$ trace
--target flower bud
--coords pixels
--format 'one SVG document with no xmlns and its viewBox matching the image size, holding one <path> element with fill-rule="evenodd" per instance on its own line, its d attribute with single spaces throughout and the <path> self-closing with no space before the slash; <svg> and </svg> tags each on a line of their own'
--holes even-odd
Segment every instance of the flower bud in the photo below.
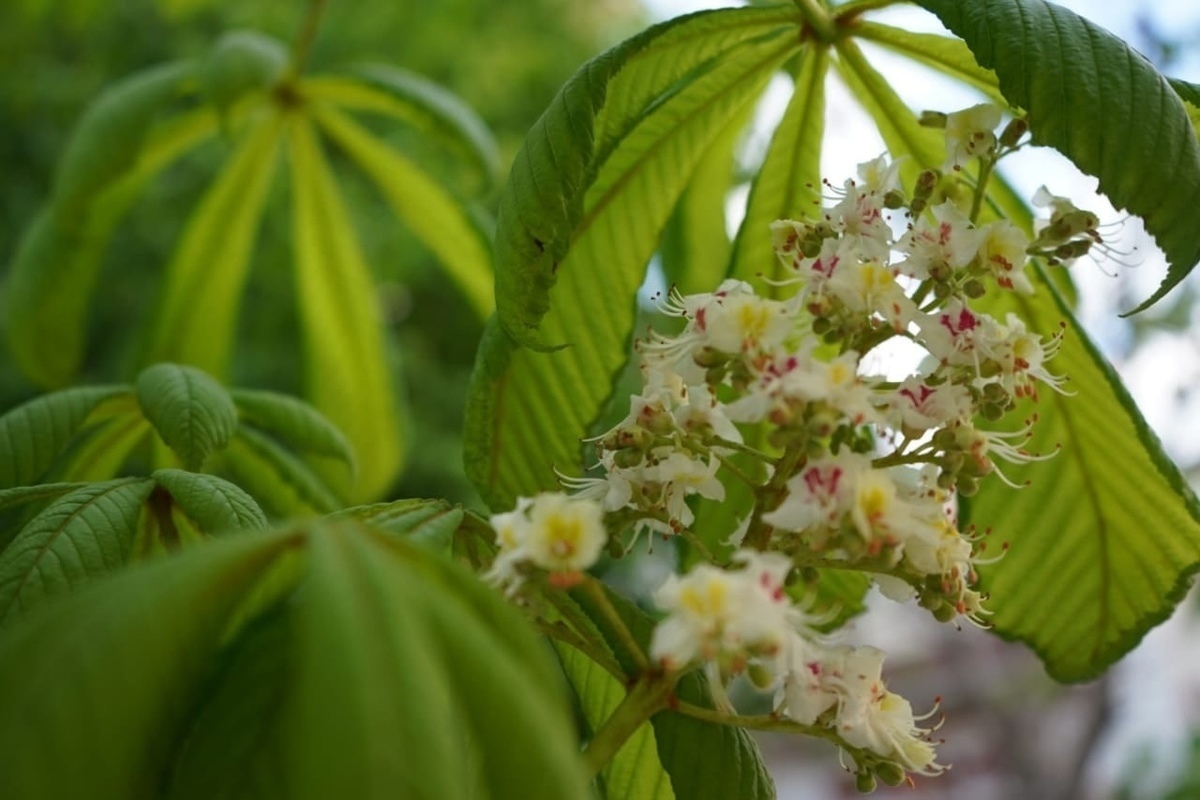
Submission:
<svg viewBox="0 0 1200 800">
<path fill-rule="evenodd" d="M 963 293 L 969 298 L 975 299 L 981 297 L 985 294 L 986 289 L 983 283 L 977 279 L 969 279 L 963 286 Z"/>
<path fill-rule="evenodd" d="M 1014 147 L 1029 129 L 1028 122 L 1024 119 L 1019 117 L 1011 120 L 1001 133 L 999 141 L 1001 145 L 1007 148 Z"/>
<path fill-rule="evenodd" d="M 888 761 L 879 763 L 875 767 L 875 774 L 885 785 L 894 787 L 899 785 L 904 782 L 906 775 L 905 770 L 898 764 Z"/>
<path fill-rule="evenodd" d="M 877 786 L 875 775 L 869 771 L 864 770 L 856 773 L 855 778 L 856 789 L 861 793 L 865 794 L 869 794 L 874 792 Z"/>
<path fill-rule="evenodd" d="M 921 112 L 918 122 L 921 126 L 936 129 L 944 129 L 946 126 L 948 115 L 942 112 L 927 110 Z"/>
</svg>

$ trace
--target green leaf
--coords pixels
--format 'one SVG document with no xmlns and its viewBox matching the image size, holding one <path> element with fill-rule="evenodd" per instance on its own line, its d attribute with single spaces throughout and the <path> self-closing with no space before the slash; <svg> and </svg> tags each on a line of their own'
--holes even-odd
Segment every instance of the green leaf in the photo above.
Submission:
<svg viewBox="0 0 1200 800">
<path fill-rule="evenodd" d="M 219 647 L 235 609 L 269 563 L 302 539 L 295 531 L 231 539 L 188 550 L 179 556 L 129 570 L 117 578 L 81 590 L 80 594 L 28 618 L 0 637 L 0 708 L 0 769 L 7 793 L 15 797 L 159 797 L 190 715 L 206 696 L 212 668 L 211 654 Z"/>
<path fill-rule="evenodd" d="M 799 60 L 793 93 L 780 124 L 773 135 L 761 168 L 751 187 L 746 213 L 737 235 L 731 277 L 749 281 L 760 275 L 782 279 L 782 266 L 774 253 L 769 225 L 779 219 L 811 216 L 815 203 L 819 210 L 821 198 L 820 160 L 825 108 L 824 86 L 829 63 L 827 49 L 808 46 Z"/>
<path fill-rule="evenodd" d="M 49 505 L 23 528 L 0 556 L 0 626 L 8 625 L 32 608 L 55 596 L 67 593 L 92 578 L 113 572 L 124 566 L 132 547 L 142 506 L 154 485 L 153 480 L 132 478 L 87 485 L 64 496 Z"/>
<path fill-rule="evenodd" d="M 310 404 L 289 395 L 266 391 L 234 389 L 230 393 L 242 419 L 298 453 L 318 455 L 341 460 L 353 469 L 354 463 L 353 449 L 342 432 Z"/>
<path fill-rule="evenodd" d="M 969 520 L 977 526 L 994 528 L 993 543 L 1008 542 L 1006 557 L 980 570 L 994 615 L 988 619 L 1001 636 L 1023 640 L 1040 654 L 1050 675 L 1060 681 L 1091 680 L 1135 646 L 1150 629 L 1166 619 L 1186 592 L 1200 563 L 1200 506 L 1176 466 L 1172 464 L 1113 369 L 1096 350 L 1062 298 L 1051 290 L 1042 288 L 1033 298 L 1016 298 L 1016 309 L 1035 331 L 1053 331 L 1061 321 L 1067 324 L 1063 346 L 1049 367 L 1069 377 L 1070 397 L 1049 393 L 1024 413 L 1040 415 L 1028 451 L 1046 453 L 1063 448 L 1050 462 L 1002 467 L 1014 482 L 1030 484 L 1019 491 L 986 481 L 967 507 Z M 1013 309 L 1011 303 L 994 303 L 985 310 L 998 315 Z"/>
<path fill-rule="evenodd" d="M 995 73 L 978 65 L 970 49 L 962 40 L 933 34 L 917 33 L 868 21 L 860 21 L 854 28 L 854 36 L 881 45 L 887 49 L 933 68 L 982 92 L 992 102 L 1002 107 L 1008 107 L 1008 101 L 1000 91 Z M 955 109 L 937 109 L 947 111 Z"/>
<path fill-rule="evenodd" d="M 483 234 L 475 226 L 463 205 L 442 188 L 439 182 L 408 159 L 375 137 L 345 114 L 329 106 L 313 106 L 314 117 L 323 130 L 352 158 L 382 193 L 394 212 L 435 255 L 481 316 L 486 317 L 493 309 L 493 279 L 489 246 Z"/>
<path fill-rule="evenodd" d="M 288 49 L 278 40 L 254 31 L 231 31 L 222 35 L 217 41 L 202 67 L 201 78 L 206 93 L 215 106 L 224 114 L 241 98 L 248 94 L 264 91 L 274 86 L 284 74 L 288 63 Z"/>
<path fill-rule="evenodd" d="M 293 180 L 294 199 L 293 234 L 298 270 L 298 292 L 305 339 L 307 393 L 317 407 L 346 434 L 358 458 L 359 472 L 352 497 L 359 500 L 373 499 L 387 490 L 402 464 L 403 453 L 382 328 L 375 304 L 371 276 L 355 236 L 354 227 L 312 126 L 306 119 L 293 119 L 288 129 L 288 148 Z"/>
<path fill-rule="evenodd" d="M 918 0 L 922 6 L 935 13 L 945 26 L 964 39 L 981 65 L 995 70 L 1001 89 L 1012 105 L 1027 110 L 1033 142 L 1057 148 L 1084 172 L 1099 178 L 1099 190 L 1117 206 L 1143 218 L 1146 228 L 1165 253 L 1170 266 L 1167 277 L 1152 295 L 1129 314 L 1151 306 L 1184 278 L 1200 259 L 1200 236 L 1194 223 L 1194 212 L 1200 200 L 1200 145 L 1182 101 L 1167 81 L 1143 56 L 1103 29 L 1065 9 L 1039 0 L 980 0 Z"/>
<path fill-rule="evenodd" d="M 44 395 L 17 407 L 0 417 L 0 439 L 5 457 L 0 459 L 0 489 L 34 483 L 44 475 L 58 457 L 67 447 L 93 411 L 106 400 L 130 392 L 129 386 L 103 386 L 69 389 Z"/>
<path fill-rule="evenodd" d="M 604 786 L 604 796 L 611 799 L 634 798 L 641 800 L 675 800 L 676 796 L 672 788 L 670 779 L 659 761 L 653 725 L 645 724 L 640 727 L 621 748 L 601 773 Z M 601 726 L 625 697 L 626 690 L 623 684 L 582 653 L 560 642 L 553 642 L 554 649 L 559 658 L 563 671 L 571 685 L 589 729 L 593 732 Z"/>
<path fill-rule="evenodd" d="M 266 518 L 256 502 L 238 486 L 218 477 L 173 469 L 160 469 L 151 474 L 156 483 L 169 493 L 177 506 L 202 531 L 209 534 L 216 534 L 250 530 L 262 530 L 268 527 Z"/>
<path fill-rule="evenodd" d="M 237 410 L 228 392 L 216 381 L 200 370 L 175 364 L 158 364 L 141 372 L 136 381 L 137 397 L 145 415 L 162 439 L 181 459 L 189 470 L 198 470 L 213 451 L 222 449 L 228 444 L 238 426 Z"/>
<path fill-rule="evenodd" d="M 850 570 L 812 569 L 801 571 L 802 580 L 787 587 L 788 593 L 796 602 L 805 603 L 810 612 L 826 619 L 820 626 L 822 630 L 836 630 L 852 618 L 866 611 L 866 596 L 872 583 L 866 574 Z"/>
<path fill-rule="evenodd" d="M 744 729 L 702 721 L 667 710 L 658 713 L 651 719 L 660 762 L 670 777 L 675 797 L 700 799 L 737 797 L 741 800 L 775 800 L 774 784 L 766 770 L 755 742 Z M 606 590 L 610 601 L 643 650 L 648 650 L 655 622 L 638 608 L 613 592 Z M 711 696 L 705 680 L 698 672 L 683 676 L 674 692 L 680 700 L 706 708 L 713 708 Z M 570 595 L 584 610 L 611 645 L 615 638 L 603 615 L 586 593 L 577 591 Z M 636 674 L 637 666 L 618 648 L 612 649 L 626 674 Z"/>
<path fill-rule="evenodd" d="M 221 378 L 226 375 L 237 324 L 240 302 L 256 236 L 274 174 L 284 115 L 271 111 L 251 121 L 228 160 L 191 215 L 167 268 L 150 361 L 173 361 L 192 365 Z"/>
<path fill-rule="evenodd" d="M 580 174 L 563 164 L 588 163 L 589 139 L 567 138 L 567 129 L 579 134 L 581 105 L 595 101 L 592 70 L 604 69 L 603 61 L 585 67 L 564 90 L 531 133 L 502 200 L 497 248 L 497 292 L 501 325 L 490 326 L 480 352 L 469 399 L 466 448 L 469 474 L 492 507 L 510 507 L 516 496 L 556 485 L 553 468 L 576 474 L 580 467 L 580 440 L 598 416 L 617 372 L 628 358 L 628 341 L 635 319 L 634 295 L 669 215 L 694 166 L 733 117 L 762 90 L 770 76 L 800 45 L 776 20 L 765 35 L 749 41 L 709 66 L 653 107 L 606 157 L 582 199 L 571 184 Z M 503 330 L 511 324 L 542 341 L 567 345 L 551 352 L 519 347 Z M 543 222 L 559 229 L 540 234 L 530 225 L 553 199 L 561 210 Z M 585 214 L 564 218 L 562 209 L 583 200 Z M 551 258 L 518 263 L 530 251 L 545 251 Z M 621 75 L 636 82 L 640 68 L 627 64 Z M 570 234 L 570 251 L 556 256 Z M 684 20 L 711 21 L 700 15 Z"/>
<path fill-rule="evenodd" d="M 326 514 L 342 507 L 344 503 L 339 497 L 306 462 L 278 444 L 273 438 L 243 423 L 222 455 L 222 465 L 238 485 L 244 487 L 272 516 L 280 518 Z"/>
<path fill-rule="evenodd" d="M 451 539 L 463 521 L 464 511 L 443 500 L 406 499 L 397 501 L 347 508 L 330 516 L 334 519 L 351 518 L 404 537 L 443 552 L 448 550 Z"/>
<path fill-rule="evenodd" d="M 43 500 L 53 499 L 81 488 L 82 484 L 73 482 L 71 483 L 54 483 L 31 486 L 19 486 L 0 490 L 0 510 L 12 508 L 27 504 L 36 503 Z"/>
<path fill-rule="evenodd" d="M 163 125 L 154 123 L 191 78 L 191 64 L 164 65 L 119 82 L 103 93 L 84 115 L 60 163 L 52 199 L 23 236 L 11 268 L 7 290 L 6 327 L 13 355 L 21 371 L 41 386 L 55 387 L 67 384 L 78 368 L 86 347 L 87 308 L 112 228 L 130 207 L 142 185 L 172 161 L 211 135 L 216 127 L 216 116 L 207 110 L 189 112 Z"/>
<path fill-rule="evenodd" d="M 487 126 L 471 107 L 445 88 L 417 74 L 389 64 L 369 63 L 350 68 L 347 72 L 352 78 L 333 76 L 315 76 L 304 80 L 305 91 L 310 97 L 330 102 L 344 109 L 383 114 L 406 123 L 425 134 L 431 140 L 451 146 L 471 161 L 491 186 L 502 178 L 499 148 Z"/>
<path fill-rule="evenodd" d="M 306 602 L 295 614 L 293 701 L 283 708 L 280 726 L 289 797 L 384 796 L 403 786 L 405 795 L 417 797 L 567 798 L 587 795 L 564 708 L 552 700 L 553 673 L 536 640 L 519 615 L 473 577 L 395 538 L 363 533 L 352 536 L 319 531 L 312 537 Z"/>
</svg>

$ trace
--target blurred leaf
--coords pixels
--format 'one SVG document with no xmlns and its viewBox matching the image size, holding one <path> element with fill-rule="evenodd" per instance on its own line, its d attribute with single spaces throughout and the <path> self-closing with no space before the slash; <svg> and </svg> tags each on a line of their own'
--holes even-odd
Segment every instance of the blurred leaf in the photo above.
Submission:
<svg viewBox="0 0 1200 800">
<path fill-rule="evenodd" d="M 463 510 L 443 500 L 406 499 L 397 501 L 349 508 L 333 513 L 332 519 L 351 518 L 383 530 L 398 534 L 440 552 L 448 552 L 452 537 L 462 523 L 464 515 Z"/>
<path fill-rule="evenodd" d="M 979 66 L 969 47 L 960 39 L 933 34 L 916 33 L 899 28 L 861 20 L 855 27 L 855 36 L 880 45 L 892 51 L 933 68 L 984 93 L 990 101 L 1002 107 L 1007 107 L 1009 102 L 1000 91 L 997 77 L 993 71 Z"/>
<path fill-rule="evenodd" d="M 352 496 L 358 500 L 374 499 L 388 488 L 402 465 L 403 453 L 381 322 L 373 292 L 371 276 L 356 239 L 354 227 L 311 124 L 303 118 L 293 118 L 288 128 L 288 148 L 294 191 L 293 238 L 298 271 L 298 291 L 305 338 L 306 380 L 315 406 L 346 434 L 356 453 L 359 469 Z"/>
<path fill-rule="evenodd" d="M 130 571 L 30 617 L 0 637 L 0 704 L 7 712 L 0 716 L 0 769 L 7 792 L 16 797 L 159 797 L 180 738 L 187 734 L 187 722 L 206 695 L 213 666 L 211 655 L 219 648 L 235 608 L 271 561 L 303 539 L 299 533 L 287 532 L 226 540 Z"/>
<path fill-rule="evenodd" d="M 194 66 L 188 61 L 154 68 L 115 84 L 99 96 L 82 118 L 58 167 L 53 196 L 24 235 L 12 265 L 7 293 L 7 331 L 13 355 L 22 371 L 41 386 L 54 387 L 69 383 L 84 356 L 87 308 L 111 229 L 132 203 L 143 183 L 215 130 L 215 116 L 209 112 L 192 112 L 161 126 L 154 123 L 192 80 Z"/>
<path fill-rule="evenodd" d="M 52 471 L 57 479 L 66 481 L 87 482 L 108 480 L 118 475 L 135 448 L 144 441 L 151 430 L 151 425 L 141 416 L 140 409 L 132 413 L 108 418 L 87 427 L 82 431 L 78 442 L 64 455 L 62 466 Z"/>
<path fill-rule="evenodd" d="M 54 501 L 25 526 L 0 556 L 0 626 L 8 625 L 50 597 L 67 593 L 89 579 L 115 571 L 124 566 L 132 546 L 142 505 L 154 487 L 154 481 L 143 478 L 130 478 L 83 486 Z"/>
<path fill-rule="evenodd" d="M 787 591 L 794 601 L 802 604 L 814 615 L 826 619 L 819 627 L 823 630 L 833 631 L 839 629 L 849 620 L 866 611 L 866 597 L 871 585 L 871 580 L 866 574 L 850 570 L 812 569 L 800 572 L 803 579 L 787 587 Z"/>
<path fill-rule="evenodd" d="M 782 278 L 782 266 L 774 253 L 769 226 L 775 220 L 810 216 L 814 207 L 819 210 L 822 196 L 820 166 L 822 138 L 825 130 L 825 83 L 829 62 L 827 49 L 809 46 L 802 54 L 794 77 L 794 90 L 781 122 L 773 134 L 763 163 L 751 186 L 746 213 L 737 235 L 731 277 L 748 281 L 764 274 L 774 279 Z M 768 286 L 767 291 L 777 295 L 779 290 Z"/>
<path fill-rule="evenodd" d="M 221 378 L 226 375 L 237 323 L 242 291 L 275 168 L 283 120 L 281 113 L 270 111 L 251 121 L 227 162 L 192 213 L 166 270 L 164 289 L 158 310 L 158 322 L 150 352 L 152 361 L 174 361 L 192 365 Z"/>
<path fill-rule="evenodd" d="M 256 502 L 238 486 L 215 476 L 172 469 L 159 469 L 151 475 L 157 484 L 166 490 L 182 512 L 204 533 L 217 534 L 249 530 L 262 530 L 268 527 L 267 520 Z"/>
<path fill-rule="evenodd" d="M 30 484 L 41 478 L 68 445 L 92 412 L 107 399 L 131 392 L 129 386 L 102 386 L 64 390 L 41 396 L 15 408 L 0 417 L 0 440 L 3 444 L 5 457 L 0 459 L 0 489 Z"/>
<path fill-rule="evenodd" d="M 580 469 L 580 442 L 599 413 L 615 376 L 628 357 L 628 341 L 634 321 L 634 295 L 674 204 L 687 183 L 689 172 L 728 123 L 760 92 L 772 74 L 800 45 L 780 24 L 779 10 L 737 9 L 729 13 L 697 14 L 654 28 L 581 69 L 531 132 L 501 201 L 497 275 L 498 323 L 488 327 L 474 374 L 465 433 L 468 474 L 492 508 L 510 507 L 516 496 L 555 486 L 554 467 L 571 475 Z M 746 29 L 760 35 L 697 71 L 689 50 L 672 52 L 691 66 L 690 80 L 662 98 L 613 148 L 585 189 L 580 183 L 594 154 L 585 124 L 602 106 L 608 123 L 635 110 L 605 106 L 605 86 L 613 69 L 622 81 L 659 80 L 662 64 L 633 60 L 641 47 L 652 52 L 655 36 L 687 43 L 703 54 L 705 35 L 726 48 L 734 34 L 722 27 L 737 12 L 746 12 Z M 563 348 L 549 352 L 521 347 L 504 330 Z"/>
<path fill-rule="evenodd" d="M 243 423 L 222 455 L 222 464 L 237 484 L 245 488 L 273 517 L 309 516 L 328 513 L 342 507 L 344 503 L 338 496 L 307 463 L 276 442 L 273 438 Z"/>
<path fill-rule="evenodd" d="M 201 78 L 206 94 L 223 115 L 227 113 L 234 103 L 247 94 L 264 91 L 274 86 L 283 75 L 287 67 L 289 55 L 286 47 L 278 40 L 254 31 L 228 31 L 218 39 L 202 67 Z"/>
<path fill-rule="evenodd" d="M 347 71 L 353 78 L 334 76 L 315 76 L 304 80 L 305 90 L 311 97 L 332 103 L 344 109 L 379 113 L 403 121 L 439 143 L 451 146 L 471 161 L 490 186 L 499 183 L 502 176 L 501 161 L 498 147 L 488 127 L 472 108 L 444 87 L 408 70 L 393 65 L 372 63 L 360 65 Z"/>
<path fill-rule="evenodd" d="M 919 0 L 919 4 L 936 14 L 949 30 L 964 39 L 981 65 L 995 70 L 1003 93 L 1013 105 L 1027 110 L 1033 142 L 1056 148 L 1085 173 L 1098 177 L 1100 190 L 1118 207 L 1140 216 L 1171 264 L 1166 278 L 1152 296 L 1129 313 L 1140 311 L 1155 303 L 1183 279 L 1200 260 L 1200 233 L 1192 222 L 1200 195 L 1200 144 L 1182 102 L 1167 80 L 1142 56 L 1109 32 L 1061 7 L 1037 0 L 966 2 L 962 0 Z"/>
<path fill-rule="evenodd" d="M 31 486 L 18 486 L 0 490 L 0 511 L 26 504 L 35 503 L 42 500 L 53 499 L 81 488 L 82 484 L 74 483 L 54 483 Z"/>
<path fill-rule="evenodd" d="M 323 130 L 352 158 L 383 194 L 395 213 L 435 255 L 482 317 L 486 317 L 493 309 L 492 267 L 488 243 L 472 222 L 464 207 L 444 190 L 437 181 L 395 150 L 376 138 L 346 115 L 329 106 L 312 108 L 314 117 Z"/>
<path fill-rule="evenodd" d="M 341 431 L 312 406 L 297 398 L 280 393 L 254 390 L 234 389 L 231 394 L 241 418 L 298 453 L 319 455 L 342 460 L 353 469 L 354 463 L 353 449 Z"/>
<path fill-rule="evenodd" d="M 158 364 L 141 371 L 136 382 L 137 397 L 145 415 L 165 443 L 181 458 L 188 469 L 197 471 L 211 453 L 226 447 L 237 427 L 237 410 L 228 392 L 217 381 L 196 368 L 174 364 Z"/>
</svg>

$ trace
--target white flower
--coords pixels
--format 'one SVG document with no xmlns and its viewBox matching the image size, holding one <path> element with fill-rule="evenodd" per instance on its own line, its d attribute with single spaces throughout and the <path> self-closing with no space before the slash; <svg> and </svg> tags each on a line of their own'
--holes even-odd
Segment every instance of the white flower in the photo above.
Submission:
<svg viewBox="0 0 1200 800">
<path fill-rule="evenodd" d="M 896 244 L 897 250 L 908 255 L 907 259 L 899 265 L 905 275 L 921 280 L 931 277 L 945 280 L 955 271 L 967 266 L 975 257 L 985 237 L 983 232 L 973 227 L 970 221 L 953 202 L 948 200 L 930 209 L 935 219 L 931 221 L 923 215 Z"/>
<path fill-rule="evenodd" d="M 968 389 L 960 384 L 944 383 L 930 387 L 920 376 L 910 376 L 886 398 L 886 405 L 890 418 L 896 426 L 911 431 L 926 431 L 942 427 L 956 420 L 971 418 L 975 414 L 974 404 Z"/>
<path fill-rule="evenodd" d="M 783 581 L 791 567 L 790 560 L 778 554 L 739 551 L 734 558 L 746 567 L 739 571 L 723 570 L 707 564 L 699 565 L 685 576 L 671 576 L 655 595 L 657 605 L 668 614 L 656 627 L 651 640 L 651 657 L 669 670 L 679 670 L 697 661 L 720 661 L 736 672 L 755 656 L 776 659 L 781 656 L 791 629 L 788 621 L 790 602 L 783 590 Z"/>
<path fill-rule="evenodd" d="M 786 666 L 787 670 L 781 691 L 784 704 L 784 711 L 789 718 L 804 725 L 813 725 L 820 716 L 838 703 L 839 695 L 837 688 L 830 680 L 829 653 L 825 647 L 808 638 L 795 634 L 789 640 Z"/>
<path fill-rule="evenodd" d="M 643 468 L 642 477 L 645 482 L 662 484 L 663 489 L 662 504 L 671 518 L 678 521 L 683 527 L 688 527 L 694 522 L 694 515 L 685 500 L 689 495 L 696 494 L 708 499 L 720 501 L 726 496 L 724 486 L 716 475 L 720 465 L 719 461 L 714 455 L 707 462 L 690 456 L 680 451 L 670 451 L 653 465 Z"/>
<path fill-rule="evenodd" d="M 600 503 L 587 499 L 572 498 L 560 493 L 542 493 L 533 498 L 520 498 L 515 511 L 494 516 L 491 520 L 500 549 L 492 568 L 484 577 L 491 582 L 507 586 L 511 592 L 521 581 L 518 564 L 527 563 L 550 572 L 553 579 L 565 586 L 577 581 L 580 573 L 595 563 L 607 539 Z"/>
<path fill-rule="evenodd" d="M 1001 121 L 1001 111 L 997 106 L 990 104 L 981 104 L 947 115 L 945 130 L 947 157 L 943 165 L 943 171 L 960 168 L 974 158 L 989 154 L 995 150 L 997 143 L 995 132 Z"/>
<path fill-rule="evenodd" d="M 845 183 L 844 196 L 836 205 L 826 211 L 826 220 L 841 234 L 844 246 L 851 248 L 864 260 L 874 260 L 886 262 L 892 245 L 892 229 L 883 215 L 884 208 L 882 195 L 857 187 L 852 180 Z"/>
<path fill-rule="evenodd" d="M 1025 272 L 1027 261 L 1026 251 L 1030 244 L 1029 240 L 1021 230 L 1007 220 L 1001 219 L 987 225 L 980 229 L 984 235 L 978 251 L 984 266 L 994 275 L 999 285 L 1022 294 L 1031 294 L 1034 288 Z"/>
<path fill-rule="evenodd" d="M 765 522 L 783 530 L 802 531 L 817 527 L 837 527 L 853 501 L 854 489 L 860 475 L 871 469 L 869 458 L 860 454 L 843 453 L 839 455 L 812 460 L 786 483 L 788 494 L 778 507 L 762 516 Z"/>
</svg>

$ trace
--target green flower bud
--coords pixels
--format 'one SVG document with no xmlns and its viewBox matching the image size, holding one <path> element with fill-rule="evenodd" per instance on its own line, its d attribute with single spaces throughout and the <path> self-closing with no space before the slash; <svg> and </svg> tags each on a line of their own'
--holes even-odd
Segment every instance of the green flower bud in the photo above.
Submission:
<svg viewBox="0 0 1200 800">
<path fill-rule="evenodd" d="M 864 770 L 856 773 L 855 778 L 856 788 L 860 793 L 867 794 L 873 793 L 877 786 L 875 775 L 869 771 Z"/>
<path fill-rule="evenodd" d="M 893 762 L 887 761 L 878 763 L 875 767 L 875 773 L 882 782 L 888 786 L 894 787 L 899 785 L 904 782 L 906 775 L 905 770 L 899 765 Z"/>
</svg>

